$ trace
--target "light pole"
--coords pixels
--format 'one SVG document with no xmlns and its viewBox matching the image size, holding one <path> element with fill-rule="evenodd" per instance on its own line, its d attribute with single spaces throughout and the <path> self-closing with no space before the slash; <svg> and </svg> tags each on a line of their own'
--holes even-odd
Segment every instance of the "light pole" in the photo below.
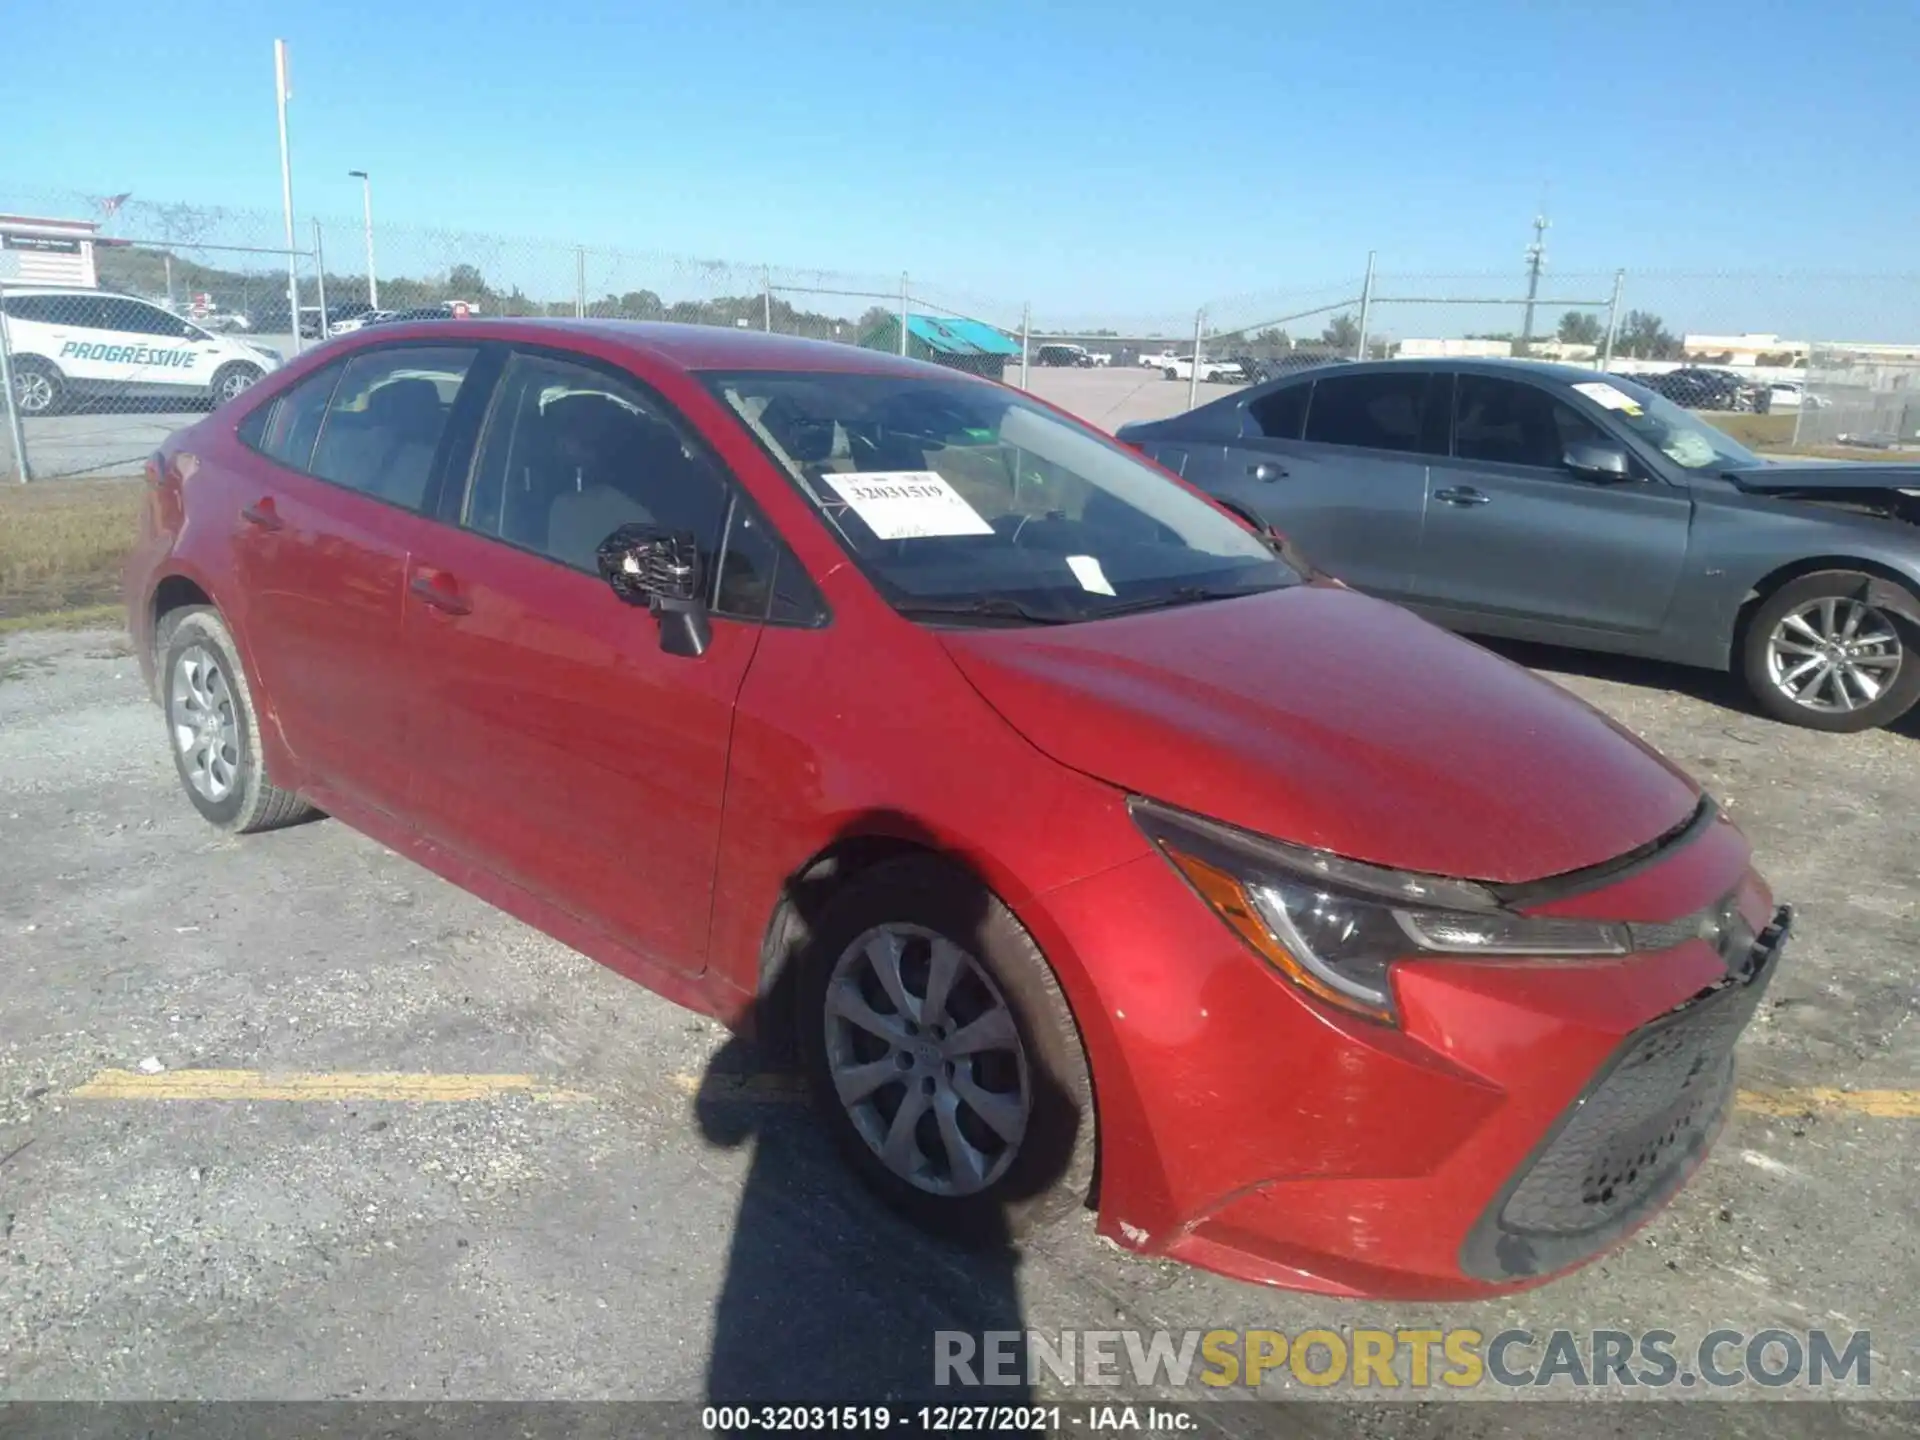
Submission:
<svg viewBox="0 0 1920 1440">
<path fill-rule="evenodd" d="M 369 173 L 362 170 L 352 170 L 347 173 L 352 178 L 360 178 L 363 182 L 363 198 L 365 241 L 367 260 L 368 303 L 371 309 L 378 309 L 377 277 L 375 267 L 373 225 L 371 207 L 371 186 Z"/>
</svg>

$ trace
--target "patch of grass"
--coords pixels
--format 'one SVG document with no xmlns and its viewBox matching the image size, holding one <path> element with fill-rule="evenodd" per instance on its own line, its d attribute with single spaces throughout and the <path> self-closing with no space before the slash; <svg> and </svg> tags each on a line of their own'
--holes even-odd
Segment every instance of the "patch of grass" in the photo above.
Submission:
<svg viewBox="0 0 1920 1440">
<path fill-rule="evenodd" d="M 87 623 L 100 623 L 120 593 L 122 564 L 135 539 L 138 518 L 146 493 L 141 484 L 122 481 L 76 481 L 0 487 L 0 627 L 18 629 L 8 621 L 30 619 L 43 624 L 43 617 L 84 610 L 91 612 Z"/>
<path fill-rule="evenodd" d="M 1697 411 L 1698 418 L 1720 429 L 1750 449 L 1778 449 L 1791 445 L 1795 418 L 1791 413 L 1772 413 L 1760 414 L 1748 412 Z"/>
<path fill-rule="evenodd" d="M 56 610 L 25 613 L 0 617 L 0 635 L 30 630 L 61 630 L 84 629 L 122 624 L 125 618 L 125 607 L 120 604 L 98 604 Z"/>
</svg>

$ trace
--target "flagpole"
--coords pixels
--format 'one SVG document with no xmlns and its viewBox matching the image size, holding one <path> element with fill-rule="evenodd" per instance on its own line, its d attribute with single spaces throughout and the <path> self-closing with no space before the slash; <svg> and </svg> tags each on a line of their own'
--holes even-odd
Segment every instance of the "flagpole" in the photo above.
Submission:
<svg viewBox="0 0 1920 1440">
<path fill-rule="evenodd" d="M 301 335 L 296 243 L 287 117 L 287 102 L 289 98 L 287 48 L 283 40 L 276 39 L 274 43 L 280 155 L 288 274 L 288 294 L 292 335 L 292 351 L 296 356 L 301 350 Z"/>
</svg>

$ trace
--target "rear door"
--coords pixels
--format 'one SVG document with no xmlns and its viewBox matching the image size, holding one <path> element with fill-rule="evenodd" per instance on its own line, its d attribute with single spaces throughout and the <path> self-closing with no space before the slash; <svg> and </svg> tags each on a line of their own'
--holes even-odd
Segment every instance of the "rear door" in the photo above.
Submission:
<svg viewBox="0 0 1920 1440">
<path fill-rule="evenodd" d="M 1421 368 L 1373 370 L 1290 382 L 1248 401 L 1240 437 L 1222 447 L 1190 447 L 1184 477 L 1244 512 L 1281 530 L 1314 562 L 1357 588 L 1387 596 L 1402 597 L 1412 585 L 1425 503 L 1428 450 L 1443 448 L 1447 376 Z"/>
<path fill-rule="evenodd" d="M 1666 615 L 1685 563 L 1692 507 L 1689 493 L 1643 471 L 1631 480 L 1610 483 L 1583 478 L 1565 466 L 1566 445 L 1583 439 L 1625 446 L 1598 421 L 1548 389 L 1525 380 L 1467 373 L 1457 376 L 1452 455 L 1432 461 L 1426 522 L 1413 601 L 1463 629 L 1481 620 L 1543 622 L 1551 626 L 1632 633 L 1656 630 Z"/>
<path fill-rule="evenodd" d="M 392 814 L 401 812 L 407 787 L 410 686 L 401 628 L 408 556 L 431 528 L 424 512 L 435 482 L 450 413 L 479 352 L 476 346 L 387 345 L 363 350 L 310 376 L 277 399 L 255 444 L 263 462 L 249 472 L 238 514 L 231 517 L 250 648 L 288 746 L 322 782 Z"/>
</svg>

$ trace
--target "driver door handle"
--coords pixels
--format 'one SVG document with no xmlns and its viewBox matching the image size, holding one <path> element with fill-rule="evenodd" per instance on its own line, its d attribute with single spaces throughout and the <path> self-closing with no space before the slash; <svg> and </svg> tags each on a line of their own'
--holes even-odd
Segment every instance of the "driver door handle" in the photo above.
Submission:
<svg viewBox="0 0 1920 1440">
<path fill-rule="evenodd" d="M 1492 497 L 1469 486 L 1443 488 L 1434 492 L 1434 498 L 1458 506 L 1475 506 L 1489 504 Z"/>
<path fill-rule="evenodd" d="M 1282 466 L 1269 462 L 1257 462 L 1247 467 L 1247 473 L 1256 480 L 1269 482 L 1287 477 L 1289 472 Z"/>
<path fill-rule="evenodd" d="M 471 602 L 461 594 L 453 577 L 441 571 L 423 570 L 414 574 L 410 582 L 410 591 L 428 604 L 449 614 L 464 615 L 471 612 Z"/>
<path fill-rule="evenodd" d="M 274 500 L 270 497 L 265 497 L 251 505 L 244 507 L 240 512 L 243 519 L 249 523 L 268 531 L 279 531 L 284 523 L 278 515 Z"/>
</svg>

